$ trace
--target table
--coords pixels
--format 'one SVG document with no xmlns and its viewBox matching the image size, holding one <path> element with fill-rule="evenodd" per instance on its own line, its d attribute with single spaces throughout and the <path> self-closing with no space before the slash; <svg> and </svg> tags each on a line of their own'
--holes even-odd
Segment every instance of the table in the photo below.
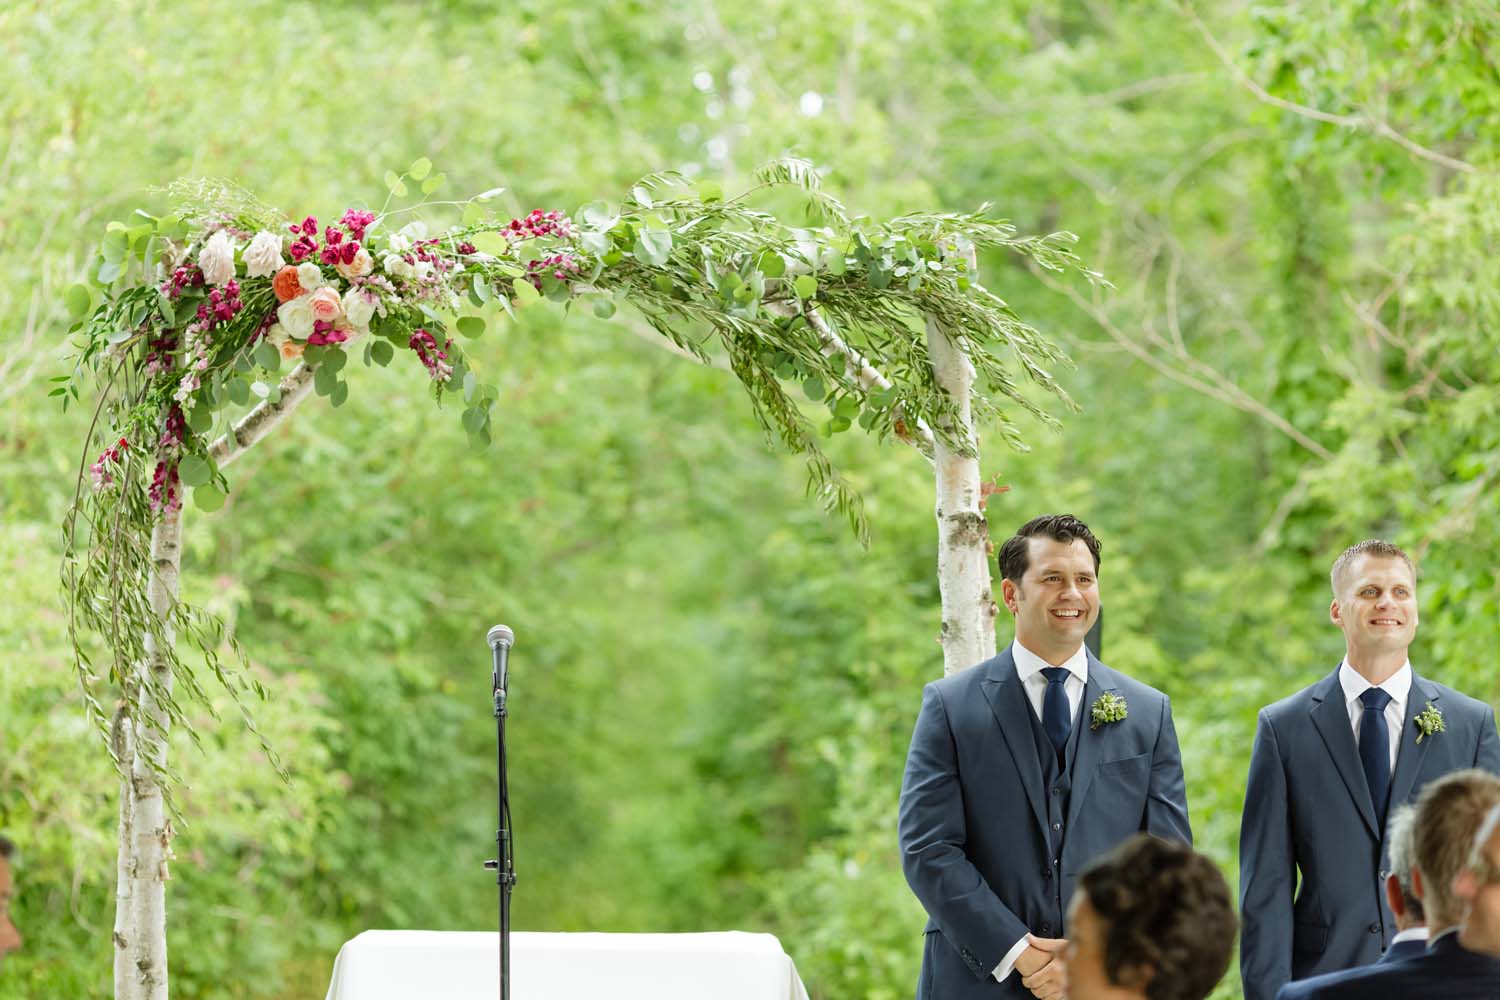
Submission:
<svg viewBox="0 0 1500 1000">
<path fill-rule="evenodd" d="M 793 962 L 774 935 L 737 932 L 677 934 L 633 934 L 512 932 L 511 1000 L 718 1000 L 809 1000 Z M 369 930 L 345 943 L 337 956 L 326 1000 L 496 1000 L 498 996 L 498 933 Z"/>
</svg>

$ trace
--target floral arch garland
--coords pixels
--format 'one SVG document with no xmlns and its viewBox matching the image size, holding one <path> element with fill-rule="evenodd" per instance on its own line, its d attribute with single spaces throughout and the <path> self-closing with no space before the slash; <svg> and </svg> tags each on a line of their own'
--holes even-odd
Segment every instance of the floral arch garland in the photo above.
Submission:
<svg viewBox="0 0 1500 1000">
<path fill-rule="evenodd" d="M 859 427 L 915 445 L 937 466 L 940 526 L 959 548 L 981 551 L 983 617 L 992 614 L 982 550 L 983 505 L 972 420 L 991 419 L 1013 447 L 1022 439 L 1001 408 L 1004 401 L 1051 420 L 1019 386 L 1016 371 L 1071 406 L 1047 370 L 1065 357 L 975 279 L 976 249 L 1008 248 L 1038 267 L 1096 277 L 1072 254 L 1070 233 L 1027 238 L 984 214 L 910 214 L 882 222 L 850 217 L 806 161 L 784 158 L 761 167 L 750 190 L 732 199 L 671 172 L 647 176 L 617 205 L 594 202 L 573 215 L 538 209 L 520 218 L 497 218 L 488 209 L 499 188 L 462 202 L 426 200 L 442 181 L 425 158 L 385 178 L 391 196 L 379 211 L 350 207 L 333 223 L 287 217 L 232 185 L 199 181 L 170 186 L 171 211 L 109 224 L 84 284 L 68 289 L 77 364 L 51 392 L 68 403 L 94 403 L 73 503 L 66 517 L 62 575 L 76 665 L 89 715 L 106 738 L 122 776 L 120 905 L 116 925 L 116 997 L 165 997 L 164 911 L 160 900 L 170 837 L 161 804 L 171 793 L 165 734 L 186 719 L 178 696 L 209 706 L 197 672 L 177 651 L 185 638 L 245 711 L 247 691 L 265 697 L 258 685 L 220 659 L 226 646 L 241 665 L 245 655 L 217 618 L 177 600 L 178 536 L 186 490 L 203 511 L 220 508 L 229 490 L 224 468 L 313 392 L 340 406 L 350 394 L 349 360 L 385 366 L 402 357 L 421 368 L 437 402 L 462 401 L 461 424 L 475 445 L 487 445 L 497 394 L 462 347 L 497 317 L 542 301 L 589 300 L 601 318 L 628 303 L 675 346 L 707 362 L 713 345 L 725 355 L 766 433 L 806 459 L 810 490 L 867 537 L 861 501 L 821 450 L 817 438 Z M 789 192 L 817 225 L 792 226 L 757 204 L 787 202 Z M 458 219 L 440 230 L 410 217 L 418 208 Z M 418 204 L 392 209 L 410 181 L 422 187 Z M 818 428 L 796 395 L 827 408 Z M 944 475 L 960 477 L 957 500 L 944 502 Z M 100 702 L 106 683 L 121 692 L 112 714 Z M 944 643 L 950 642 L 949 596 L 944 590 Z"/>
</svg>

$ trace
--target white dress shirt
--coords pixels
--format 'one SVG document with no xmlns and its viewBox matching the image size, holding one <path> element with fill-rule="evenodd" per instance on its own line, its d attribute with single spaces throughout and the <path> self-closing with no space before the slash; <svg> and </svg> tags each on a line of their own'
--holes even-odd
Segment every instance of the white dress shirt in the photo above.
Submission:
<svg viewBox="0 0 1500 1000">
<path fill-rule="evenodd" d="M 1392 938 L 1391 945 L 1408 941 L 1428 941 L 1430 932 L 1426 926 L 1419 926 L 1400 931 Z"/>
<path fill-rule="evenodd" d="M 1407 704 L 1412 684 L 1412 669 L 1408 661 L 1394 674 L 1378 686 L 1392 697 L 1383 711 L 1387 725 L 1390 774 L 1394 775 L 1398 752 L 1402 743 L 1401 736 L 1405 721 Z M 1339 669 L 1339 680 L 1346 702 L 1356 746 L 1358 745 L 1364 707 L 1360 697 L 1366 690 L 1375 687 L 1351 667 L 1345 658 Z"/>
<path fill-rule="evenodd" d="M 1017 640 L 1010 645 L 1017 673 L 1034 713 L 1039 720 L 1043 718 L 1043 704 L 1048 681 L 1042 670 L 1054 666 L 1026 648 Z M 1059 665 L 1069 671 L 1069 675 L 1064 681 L 1064 691 L 1068 701 L 1070 716 L 1076 726 L 1079 720 L 1079 712 L 1088 675 L 1088 661 L 1085 646 L 1081 646 L 1067 661 Z M 995 980 L 1003 981 L 1012 973 L 1016 961 L 1029 945 L 1024 935 L 1007 953 L 992 974 Z"/>
</svg>

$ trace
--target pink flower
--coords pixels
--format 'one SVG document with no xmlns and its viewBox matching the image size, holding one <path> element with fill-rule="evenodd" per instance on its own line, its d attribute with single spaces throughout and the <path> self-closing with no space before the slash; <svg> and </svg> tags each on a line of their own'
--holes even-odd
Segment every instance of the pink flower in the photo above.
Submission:
<svg viewBox="0 0 1500 1000">
<path fill-rule="evenodd" d="M 211 235 L 199 253 L 198 264 L 206 281 L 213 285 L 223 285 L 235 276 L 234 247 L 229 237 L 222 229 Z"/>
<path fill-rule="evenodd" d="M 349 230 L 350 237 L 356 241 L 363 242 L 366 228 L 375 221 L 375 215 L 371 212 L 353 209 L 351 208 L 345 212 L 339 223 Z"/>
<path fill-rule="evenodd" d="M 335 265 L 337 271 L 346 279 L 351 279 L 365 276 L 371 273 L 374 265 L 371 256 L 365 248 L 356 243 L 349 243 L 344 245 L 344 252 L 339 263 Z"/>
<path fill-rule="evenodd" d="M 332 286 L 324 286 L 313 292 L 309 303 L 314 321 L 331 323 L 342 317 L 343 313 L 341 297 Z"/>
</svg>

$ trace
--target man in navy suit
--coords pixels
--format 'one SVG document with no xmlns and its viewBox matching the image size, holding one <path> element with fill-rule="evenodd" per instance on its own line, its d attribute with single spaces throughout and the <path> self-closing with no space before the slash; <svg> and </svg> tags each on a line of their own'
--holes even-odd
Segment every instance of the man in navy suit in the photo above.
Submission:
<svg viewBox="0 0 1500 1000">
<path fill-rule="evenodd" d="M 1500 806 L 1500 780 L 1488 773 L 1471 768 L 1439 778 L 1427 786 L 1419 796 L 1416 816 L 1414 888 L 1425 908 L 1434 935 L 1426 950 L 1414 957 L 1288 983 L 1278 992 L 1278 1000 L 1491 1000 L 1500 994 L 1500 958 L 1478 949 L 1485 932 L 1467 926 L 1481 923 L 1497 909 L 1491 882 L 1500 876 L 1491 851 L 1478 866 L 1471 860 L 1476 839 Z M 1484 839 L 1493 845 L 1493 836 L 1486 830 Z M 1470 899 L 1460 898 L 1466 887 Z"/>
<path fill-rule="evenodd" d="M 1140 831 L 1191 843 L 1181 758 L 1166 696 L 1100 663 L 1084 647 L 1084 638 L 1099 614 L 1099 542 L 1082 522 L 1068 514 L 1034 518 L 1001 547 L 1002 600 L 1015 618 L 1015 642 L 995 658 L 926 686 L 906 764 L 899 810 L 899 840 L 906 880 L 929 914 L 917 1000 L 1060 1000 L 1066 987 L 1064 962 L 1054 960 L 1065 944 L 1065 911 L 1077 875 L 1088 863 Z"/>
<path fill-rule="evenodd" d="M 1286 981 L 1376 962 L 1396 926 L 1383 897 L 1382 884 L 1390 866 L 1385 824 L 1388 807 L 1409 801 L 1429 780 L 1470 766 L 1500 773 L 1500 744 L 1491 707 L 1414 673 L 1407 655 L 1419 621 L 1415 575 L 1409 556 L 1390 542 L 1370 540 L 1347 549 L 1333 565 L 1330 617 L 1344 632 L 1347 656 L 1334 672 L 1312 686 L 1261 711 L 1251 757 L 1240 840 L 1242 934 L 1241 969 L 1245 1000 L 1270 1000 Z"/>
</svg>

